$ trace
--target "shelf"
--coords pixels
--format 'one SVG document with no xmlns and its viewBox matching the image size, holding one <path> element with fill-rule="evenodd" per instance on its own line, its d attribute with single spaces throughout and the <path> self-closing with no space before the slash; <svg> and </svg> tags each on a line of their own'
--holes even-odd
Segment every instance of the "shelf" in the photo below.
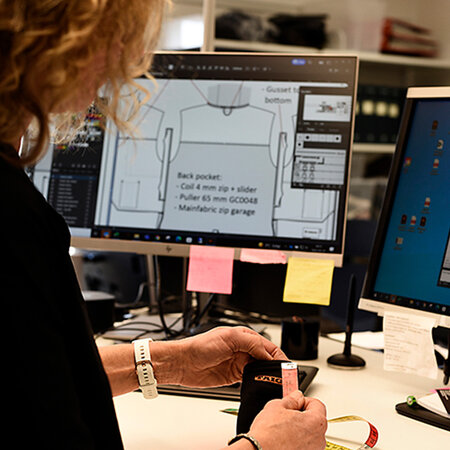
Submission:
<svg viewBox="0 0 450 450">
<path fill-rule="evenodd" d="M 319 52 L 318 48 L 293 46 L 262 42 L 233 40 L 227 39 L 214 39 L 214 48 L 223 48 L 231 50 L 246 51 L 268 52 L 285 53 L 304 53 L 315 54 Z"/>
<path fill-rule="evenodd" d="M 316 48 L 276 44 L 272 43 L 231 40 L 226 39 L 214 39 L 214 48 L 220 48 L 229 50 L 286 53 L 302 53 L 317 54 L 324 53 L 329 54 L 358 56 L 360 62 L 406 66 L 410 66 L 433 69 L 450 70 L 450 59 L 429 58 L 398 55 L 391 55 L 372 52 L 330 49 L 326 49 L 320 50 Z"/>
<path fill-rule="evenodd" d="M 395 149 L 395 144 L 391 144 L 369 143 L 353 143 L 353 153 L 366 153 L 379 154 L 394 153 Z"/>
</svg>

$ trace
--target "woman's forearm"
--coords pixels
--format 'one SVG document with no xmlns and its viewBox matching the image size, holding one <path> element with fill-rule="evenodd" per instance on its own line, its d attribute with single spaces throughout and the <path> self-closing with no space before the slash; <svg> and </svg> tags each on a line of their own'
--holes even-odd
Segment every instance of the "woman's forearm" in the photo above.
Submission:
<svg viewBox="0 0 450 450">
<path fill-rule="evenodd" d="M 120 344 L 109 346 L 99 347 L 99 351 L 105 371 L 108 377 L 112 392 L 114 397 L 135 390 L 139 387 L 135 369 L 135 362 L 133 344 Z"/>
<path fill-rule="evenodd" d="M 133 344 L 121 344 L 109 346 L 99 347 L 99 351 L 103 365 L 109 380 L 113 396 L 121 395 L 135 390 L 139 387 L 135 367 L 134 347 Z M 181 366 L 180 362 L 181 352 L 180 344 L 176 341 L 170 342 L 150 342 L 149 344 L 155 379 L 161 384 L 177 384 L 181 378 Z"/>
</svg>

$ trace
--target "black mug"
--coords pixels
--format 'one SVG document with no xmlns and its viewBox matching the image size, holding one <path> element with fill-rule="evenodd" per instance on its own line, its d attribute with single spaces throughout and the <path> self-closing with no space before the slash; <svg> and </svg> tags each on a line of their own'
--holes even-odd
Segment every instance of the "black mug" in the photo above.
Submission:
<svg viewBox="0 0 450 450">
<path fill-rule="evenodd" d="M 316 317 L 312 317 L 302 318 L 294 316 L 294 317 L 282 321 L 281 348 L 288 358 L 296 360 L 313 360 L 318 358 L 318 340 L 320 328 L 320 320 Z"/>
</svg>

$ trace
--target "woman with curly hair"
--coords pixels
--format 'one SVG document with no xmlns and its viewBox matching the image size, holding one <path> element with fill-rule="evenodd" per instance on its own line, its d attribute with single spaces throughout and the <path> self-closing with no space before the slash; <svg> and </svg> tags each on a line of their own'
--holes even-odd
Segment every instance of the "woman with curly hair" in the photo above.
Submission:
<svg viewBox="0 0 450 450">
<path fill-rule="evenodd" d="M 2 402 L 7 415 L 5 428 L 15 447 L 98 449 L 123 448 L 112 399 L 113 396 L 136 390 L 139 386 L 133 343 L 97 348 L 69 254 L 70 234 L 64 219 L 50 206 L 25 174 L 24 168 L 40 159 L 48 147 L 51 129 L 71 128 L 77 112 L 81 118 L 101 87 L 108 102 L 96 101 L 96 106 L 122 130 L 127 130 L 127 123 L 119 118 L 119 93 L 129 85 L 131 93 L 138 87 L 133 78 L 146 73 L 157 41 L 165 5 L 164 0 L 0 0 L 0 232 L 1 264 L 0 294 L 6 324 L 2 327 L 5 342 L 13 336 L 15 354 L 8 349 L 2 362 L 8 385 L 15 388 L 12 403 Z M 240 380 L 245 363 L 253 359 L 286 359 L 284 354 L 273 344 L 256 333 L 242 327 L 217 328 L 206 334 L 173 342 L 150 342 L 146 344 L 151 356 L 153 376 L 160 383 L 172 383 L 190 386 L 209 386 L 229 384 Z M 255 420 L 249 432 L 266 450 L 272 448 L 324 449 L 325 408 L 319 401 L 305 398 L 299 391 L 282 400 L 269 404 Z M 233 448 L 252 449 L 254 444 L 247 438 L 234 442 Z"/>
</svg>

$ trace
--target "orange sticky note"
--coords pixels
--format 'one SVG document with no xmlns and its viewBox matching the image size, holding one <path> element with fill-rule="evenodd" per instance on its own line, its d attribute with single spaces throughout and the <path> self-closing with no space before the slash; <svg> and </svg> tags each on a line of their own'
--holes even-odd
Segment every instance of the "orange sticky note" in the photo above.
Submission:
<svg viewBox="0 0 450 450">
<path fill-rule="evenodd" d="M 283 302 L 315 304 L 324 306 L 328 306 L 330 302 L 331 291 L 334 267 L 334 260 L 309 259 L 290 257 L 288 263 L 283 299 Z"/>
<path fill-rule="evenodd" d="M 250 249 L 245 248 L 241 250 L 240 257 L 240 261 L 244 262 L 266 264 L 286 264 L 286 255 L 282 252 L 278 250 L 251 249 Z"/>
<path fill-rule="evenodd" d="M 233 268 L 234 248 L 198 246 L 191 246 L 190 249 L 187 283 L 186 289 L 190 291 L 227 294 L 231 294 L 232 290 L 232 280 Z"/>
</svg>

